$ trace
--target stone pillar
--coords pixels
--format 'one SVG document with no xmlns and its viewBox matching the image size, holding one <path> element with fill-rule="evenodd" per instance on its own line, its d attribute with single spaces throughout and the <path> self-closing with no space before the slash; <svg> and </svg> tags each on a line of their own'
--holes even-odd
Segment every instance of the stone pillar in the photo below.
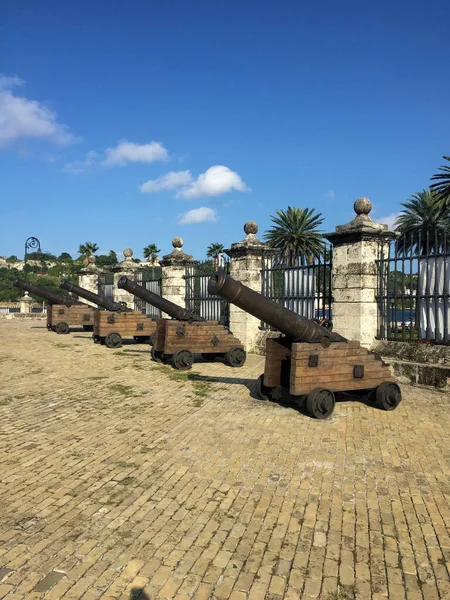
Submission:
<svg viewBox="0 0 450 600">
<path fill-rule="evenodd" d="M 230 249 L 224 251 L 230 258 L 230 276 L 237 280 L 259 293 L 261 293 L 262 284 L 261 280 L 262 258 L 267 251 L 268 247 L 255 236 L 258 231 L 257 223 L 250 221 L 244 225 L 244 229 L 246 236 L 243 241 L 232 244 Z M 232 304 L 230 304 L 230 329 L 235 336 L 242 342 L 247 352 L 252 352 L 256 351 L 256 345 L 258 334 L 260 330 L 260 320 Z"/>
<path fill-rule="evenodd" d="M 187 263 L 198 262 L 193 260 L 192 256 L 184 253 L 182 249 L 183 241 L 181 237 L 175 237 L 172 241 L 172 245 L 174 249 L 170 254 L 164 256 L 160 264 L 162 268 L 162 296 L 166 299 L 185 309 L 186 284 L 185 273 Z M 167 317 L 168 315 L 163 314 L 163 317 Z"/>
<path fill-rule="evenodd" d="M 139 267 L 140 265 L 132 260 L 133 251 L 130 247 L 123 250 L 124 260 L 112 269 L 114 273 L 114 302 L 124 302 L 128 308 L 134 309 L 135 303 L 135 298 L 133 294 L 131 294 L 125 290 L 117 287 L 117 282 L 123 275 L 127 276 L 130 280 L 134 280 L 135 276 L 135 272 Z"/>
<path fill-rule="evenodd" d="M 354 205 L 356 216 L 350 223 L 335 227 L 335 231 L 324 235 L 333 245 L 332 285 L 333 305 L 332 317 L 334 330 L 350 340 L 360 341 L 363 346 L 368 347 L 373 343 L 377 334 L 378 318 L 378 309 L 376 300 L 378 280 L 377 265 L 376 261 L 380 258 L 382 247 L 396 237 L 395 233 L 388 231 L 388 226 L 373 221 L 369 216 L 372 206 L 371 202 L 366 198 L 359 198 Z"/>
<path fill-rule="evenodd" d="M 32 306 L 33 300 L 29 295 L 28 291 L 25 291 L 24 295 L 20 298 L 20 313 L 28 314 L 32 312 Z"/>
<path fill-rule="evenodd" d="M 85 266 L 79 271 L 78 276 L 78 285 L 83 288 L 98 295 L 99 277 L 103 272 L 101 269 L 97 267 L 95 263 L 96 259 L 95 255 L 89 255 L 85 260 Z M 96 307 L 98 306 L 96 304 L 84 299 L 81 299 L 82 302 Z"/>
</svg>

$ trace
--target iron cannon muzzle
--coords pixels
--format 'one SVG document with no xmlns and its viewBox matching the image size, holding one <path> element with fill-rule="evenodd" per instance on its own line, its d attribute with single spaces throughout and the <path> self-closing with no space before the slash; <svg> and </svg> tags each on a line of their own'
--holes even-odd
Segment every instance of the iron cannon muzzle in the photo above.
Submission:
<svg viewBox="0 0 450 600">
<path fill-rule="evenodd" d="M 220 269 L 210 277 L 208 284 L 208 293 L 220 296 L 252 315 L 267 323 L 279 331 L 283 333 L 293 341 L 302 342 L 318 342 L 327 347 L 333 341 L 347 341 L 345 338 L 321 326 L 314 321 L 301 316 L 262 295 L 229 276 L 224 270 Z"/>
<path fill-rule="evenodd" d="M 157 294 L 154 293 L 131 280 L 126 276 L 121 276 L 117 284 L 118 287 L 127 291 L 155 307 L 175 319 L 182 321 L 203 321 L 206 320 L 190 311 L 179 306 Z"/>
<path fill-rule="evenodd" d="M 131 309 L 110 299 L 104 297 L 63 279 L 60 282 L 59 287 L 63 289 L 67 290 L 104 309 L 115 312 L 124 311 L 129 312 Z"/>
</svg>

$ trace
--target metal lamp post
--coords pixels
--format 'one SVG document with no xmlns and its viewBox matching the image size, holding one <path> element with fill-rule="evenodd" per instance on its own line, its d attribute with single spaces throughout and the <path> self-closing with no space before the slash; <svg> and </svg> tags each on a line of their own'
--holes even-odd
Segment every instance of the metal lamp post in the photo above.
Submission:
<svg viewBox="0 0 450 600">
<path fill-rule="evenodd" d="M 36 252 L 41 252 L 40 241 L 35 237 L 30 237 L 26 240 L 25 244 L 24 263 L 24 278 L 26 282 L 27 280 L 27 260 L 28 250 L 31 249 Z"/>
</svg>

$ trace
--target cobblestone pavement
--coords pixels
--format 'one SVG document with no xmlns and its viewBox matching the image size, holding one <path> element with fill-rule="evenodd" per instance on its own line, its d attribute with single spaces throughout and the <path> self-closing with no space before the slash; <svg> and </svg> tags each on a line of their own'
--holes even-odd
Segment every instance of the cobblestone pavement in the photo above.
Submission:
<svg viewBox="0 0 450 600">
<path fill-rule="evenodd" d="M 241 600 L 315 598 L 332 600 L 357 598 L 379 600 L 450 598 L 450 432 L 448 395 L 405 386 L 403 402 L 397 411 L 388 414 L 354 401 L 338 403 L 332 419 L 316 422 L 291 408 L 252 399 L 253 383 L 262 370 L 263 358 L 251 355 L 243 369 L 232 369 L 220 363 L 197 363 L 188 375 L 149 361 L 148 346 L 130 344 L 117 351 L 94 345 L 86 331 L 63 336 L 47 332 L 42 321 L 0 321 L 0 597 L 10 600 L 29 599 L 164 598 Z"/>
</svg>

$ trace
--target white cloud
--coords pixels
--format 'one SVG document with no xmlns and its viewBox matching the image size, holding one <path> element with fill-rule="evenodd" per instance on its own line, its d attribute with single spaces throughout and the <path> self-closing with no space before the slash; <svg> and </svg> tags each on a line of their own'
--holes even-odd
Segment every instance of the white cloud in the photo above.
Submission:
<svg viewBox="0 0 450 600">
<path fill-rule="evenodd" d="M 324 198 L 330 200 L 336 199 L 335 198 L 335 192 L 332 190 L 330 190 L 330 191 L 325 194 L 324 193 Z"/>
<path fill-rule="evenodd" d="M 163 190 L 172 190 L 189 184 L 192 180 L 192 176 L 189 170 L 177 172 L 172 171 L 167 173 L 154 180 L 149 180 L 140 186 L 139 189 L 142 193 L 154 193 Z"/>
<path fill-rule="evenodd" d="M 107 149 L 105 153 L 106 157 L 102 164 L 105 166 L 124 166 L 129 162 L 152 163 L 158 161 L 168 159 L 168 152 L 162 143 L 154 141 L 144 144 L 138 144 L 122 140 L 116 147 Z"/>
<path fill-rule="evenodd" d="M 218 219 L 217 215 L 217 211 L 208 207 L 199 207 L 201 208 L 194 209 L 180 215 L 178 219 L 178 224 L 183 225 L 195 223 L 208 222 L 216 222 Z"/>
<path fill-rule="evenodd" d="M 400 214 L 401 213 L 397 212 L 396 213 L 392 213 L 389 215 L 376 220 L 382 224 L 387 224 L 389 229 L 390 230 L 394 230 L 394 226 L 396 221 L 400 215 Z"/>
<path fill-rule="evenodd" d="M 1 74 L 0 75 L 0 90 L 11 89 L 12 87 L 16 87 L 24 85 L 25 82 L 20 78 L 17 76 L 8 76 Z"/>
<path fill-rule="evenodd" d="M 177 192 L 176 196 L 180 198 L 191 199 L 208 196 L 217 196 L 233 190 L 244 192 L 250 191 L 239 175 L 225 166 L 216 165 L 209 168 L 206 172 L 202 174 L 194 181 L 189 185 Z"/>
<path fill-rule="evenodd" d="M 76 174 L 82 173 L 87 170 L 95 163 L 99 156 L 97 152 L 92 150 L 87 153 L 85 159 L 68 163 L 63 167 L 63 171 L 67 173 Z"/>
<path fill-rule="evenodd" d="M 57 122 L 56 114 L 46 107 L 35 100 L 30 100 L 25 97 L 17 95 L 11 90 L 15 87 L 23 85 L 23 81 L 15 76 L 9 77 L 0 74 L 0 148 L 5 147 L 20 139 L 43 139 L 58 145 L 65 145 L 79 141 L 68 131 L 68 127 Z"/>
</svg>

